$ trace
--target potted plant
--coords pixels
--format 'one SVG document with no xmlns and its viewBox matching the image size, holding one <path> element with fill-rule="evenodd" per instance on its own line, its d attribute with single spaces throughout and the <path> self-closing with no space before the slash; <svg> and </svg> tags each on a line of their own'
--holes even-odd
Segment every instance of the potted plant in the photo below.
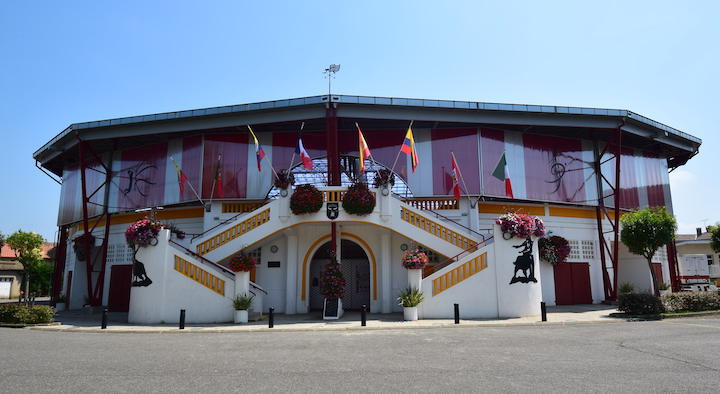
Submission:
<svg viewBox="0 0 720 394">
<path fill-rule="evenodd" d="M 418 320 L 418 312 L 417 307 L 424 299 L 424 295 L 420 289 L 411 286 L 406 288 L 401 291 L 397 300 L 398 300 L 399 305 L 403 306 L 404 318 L 405 321 L 414 321 Z"/>
<path fill-rule="evenodd" d="M 274 181 L 274 186 L 280 189 L 280 195 L 285 198 L 288 194 L 288 189 L 295 184 L 295 180 L 294 175 L 286 169 L 282 169 L 277 172 Z"/>
<path fill-rule="evenodd" d="M 66 309 L 66 300 L 64 295 L 62 294 L 61 294 L 56 298 L 55 309 L 57 311 L 62 311 Z"/>
<path fill-rule="evenodd" d="M 315 186 L 308 184 L 304 184 L 296 187 L 290 199 L 290 209 L 295 215 L 318 212 L 321 209 L 324 202 L 323 194 Z"/>
<path fill-rule="evenodd" d="M 527 238 L 531 236 L 541 237 L 545 235 L 545 226 L 543 222 L 540 218 L 531 216 L 524 214 L 520 214 L 513 212 L 509 212 L 496 219 L 496 224 L 500 226 L 504 239 L 508 240 L 514 237 L 523 238 Z"/>
<path fill-rule="evenodd" d="M 402 264 L 404 268 L 409 269 L 423 269 L 428 263 L 429 259 L 426 253 L 418 249 L 406 251 L 402 256 Z"/>
<path fill-rule="evenodd" d="M 395 176 L 391 170 L 387 169 L 381 169 L 376 172 L 375 177 L 373 181 L 373 187 L 377 188 L 382 190 L 382 194 L 385 196 L 389 195 L 390 189 L 394 186 L 395 180 Z"/>
<path fill-rule="evenodd" d="M 553 265 L 562 263 L 566 261 L 571 251 L 571 248 L 567 239 L 559 236 L 552 236 L 545 238 L 540 238 L 538 242 L 540 258 L 545 261 Z"/>
<path fill-rule="evenodd" d="M 660 283 L 658 286 L 659 291 L 661 296 L 666 294 L 670 293 L 670 286 L 666 283 Z"/>
<path fill-rule="evenodd" d="M 250 256 L 243 253 L 239 253 L 233 256 L 229 264 L 229 268 L 235 273 L 242 272 L 249 272 L 255 267 L 256 263 L 255 259 Z"/>
<path fill-rule="evenodd" d="M 75 253 L 76 257 L 78 261 L 85 261 L 87 256 L 86 255 L 86 251 L 90 248 L 94 247 L 95 243 L 95 237 L 90 233 L 84 233 L 73 240 L 73 249 Z"/>
<path fill-rule="evenodd" d="M 369 189 L 365 183 L 361 182 L 357 182 L 350 186 L 349 186 L 347 191 L 343 197 L 342 206 L 345 211 L 351 214 L 362 215 L 366 215 L 371 213 L 375 207 L 376 201 L 374 194 Z"/>
<path fill-rule="evenodd" d="M 235 310 L 234 317 L 234 323 L 248 323 L 248 311 L 252 304 L 254 296 L 249 296 L 246 294 L 242 295 L 237 295 L 233 301 L 233 306 Z"/>
<path fill-rule="evenodd" d="M 334 256 L 331 261 L 324 267 L 320 280 L 320 292 L 325 298 L 323 316 L 324 319 L 337 319 L 341 317 L 342 313 L 342 299 L 345 294 L 345 287 L 346 281 L 338 263 Z M 334 251 L 331 251 L 331 255 L 334 255 Z"/>
</svg>

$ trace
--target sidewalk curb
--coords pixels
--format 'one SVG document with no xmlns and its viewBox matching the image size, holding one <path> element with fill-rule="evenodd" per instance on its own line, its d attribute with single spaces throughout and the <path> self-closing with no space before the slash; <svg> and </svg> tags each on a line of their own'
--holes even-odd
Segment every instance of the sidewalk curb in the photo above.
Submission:
<svg viewBox="0 0 720 394">
<path fill-rule="evenodd" d="M 489 328 L 504 327 L 554 326 L 577 325 L 600 323 L 618 323 L 627 321 L 622 319 L 606 320 L 550 322 L 494 323 L 465 322 L 458 325 L 451 323 L 444 323 L 436 325 L 420 325 L 365 327 L 359 325 L 346 327 L 313 327 L 303 328 L 281 327 L 270 328 L 262 327 L 243 329 L 235 329 L 192 327 L 187 327 L 183 330 L 175 329 L 146 329 L 141 327 L 129 329 L 108 328 L 104 330 L 99 328 L 55 327 L 27 327 L 31 330 L 64 332 L 103 333 L 148 334 L 221 333 L 245 333 L 268 332 L 307 332 L 330 331 L 368 331 L 391 330 L 448 328 L 470 328 L 485 327 Z"/>
</svg>

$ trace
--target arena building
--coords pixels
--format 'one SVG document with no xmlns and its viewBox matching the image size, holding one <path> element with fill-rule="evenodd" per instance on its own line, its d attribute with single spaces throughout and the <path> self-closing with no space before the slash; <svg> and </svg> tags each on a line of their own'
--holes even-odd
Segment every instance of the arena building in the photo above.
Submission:
<svg viewBox="0 0 720 394">
<path fill-rule="evenodd" d="M 615 299 L 618 283 L 631 282 L 640 290 L 651 288 L 651 277 L 643 258 L 630 254 L 618 240 L 620 214 L 646 205 L 672 207 L 668 174 L 697 154 L 702 140 L 627 110 L 336 95 L 310 97 L 111 119 L 70 125 L 33 154 L 39 168 L 62 184 L 58 216 L 59 235 L 54 282 L 55 295 L 63 293 L 70 309 L 105 306 L 114 311 L 128 311 L 131 322 L 177 321 L 177 310 L 186 308 L 189 322 L 232 321 L 232 298 L 246 290 L 256 295 L 255 312 L 306 313 L 324 307 L 319 289 L 321 268 L 337 253 L 346 281 L 343 307 L 385 313 L 403 310 L 395 301 L 399 292 L 411 283 L 425 292 L 420 317 L 449 317 L 454 303 L 460 303 L 465 317 L 515 316 L 537 314 L 540 299 L 549 305 L 595 303 Z M 494 220 L 508 211 L 541 217 L 550 233 L 568 239 L 572 250 L 566 263 L 554 265 L 538 260 L 537 245 L 532 246 L 537 282 L 508 285 L 519 246 L 501 237 Z M 148 214 L 187 234 L 182 240 L 163 230 L 155 245 L 137 252 L 146 272 L 133 278 L 133 252 L 125 242 L 127 225 Z M 370 215 L 349 214 L 338 204 L 353 181 L 366 181 L 371 185 L 381 169 L 395 174 L 393 187 L 371 188 L 378 202 Z M 294 191 L 274 188 L 274 173 L 286 169 L 293 173 L 297 184 L 313 184 L 323 193 L 323 208 L 315 214 L 292 214 L 289 201 Z M 657 253 L 655 268 L 662 281 L 677 285 L 677 259 L 673 244 Z M 399 263 L 404 252 L 418 247 L 428 252 L 431 265 L 416 279 Z M 247 284 L 226 268 L 229 260 L 240 252 L 258 259 Z M 359 128 L 373 157 L 360 162 Z M 453 187 L 460 187 L 461 199 L 453 197 Z M 453 170 L 453 156 L 462 176 Z"/>
</svg>

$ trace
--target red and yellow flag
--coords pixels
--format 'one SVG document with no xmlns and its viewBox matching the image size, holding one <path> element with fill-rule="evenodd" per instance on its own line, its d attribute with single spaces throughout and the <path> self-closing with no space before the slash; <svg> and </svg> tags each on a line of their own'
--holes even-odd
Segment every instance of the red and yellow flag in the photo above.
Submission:
<svg viewBox="0 0 720 394">
<path fill-rule="evenodd" d="M 365 160 L 371 156 L 370 150 L 365 140 L 361 130 L 358 124 L 356 122 L 357 131 L 358 129 L 359 143 L 360 169 L 360 173 L 365 173 L 365 163 L 364 165 Z"/>
</svg>

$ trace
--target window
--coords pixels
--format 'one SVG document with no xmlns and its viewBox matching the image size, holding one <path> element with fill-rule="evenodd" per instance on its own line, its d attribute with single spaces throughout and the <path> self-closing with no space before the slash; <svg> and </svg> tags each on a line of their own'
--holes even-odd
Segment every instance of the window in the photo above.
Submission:
<svg viewBox="0 0 720 394">
<path fill-rule="evenodd" d="M 581 245 L 583 260 L 594 260 L 595 256 L 594 241 L 588 240 L 583 240 L 582 242 L 581 240 Z"/>
<path fill-rule="evenodd" d="M 567 260 L 571 260 L 576 261 L 581 259 L 581 256 L 580 241 L 576 240 L 568 240 L 569 245 L 571 249 L 570 253 Z"/>
</svg>

